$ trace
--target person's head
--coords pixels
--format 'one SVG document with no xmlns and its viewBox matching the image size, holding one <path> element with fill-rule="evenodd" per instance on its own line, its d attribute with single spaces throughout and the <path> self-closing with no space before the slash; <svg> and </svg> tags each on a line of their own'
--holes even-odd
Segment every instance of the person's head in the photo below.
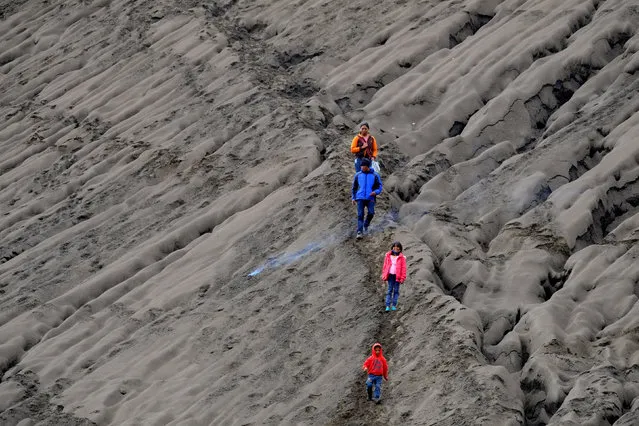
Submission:
<svg viewBox="0 0 639 426">
<path fill-rule="evenodd" d="M 398 241 L 396 241 L 392 243 L 391 250 L 393 253 L 398 254 L 402 252 L 403 251 L 403 247 L 401 243 Z"/>
<path fill-rule="evenodd" d="M 369 171 L 371 164 L 371 160 L 367 158 L 363 158 L 361 161 L 360 166 L 362 171 L 366 173 Z"/>
<path fill-rule="evenodd" d="M 374 354 L 379 356 L 380 355 L 382 351 L 382 347 L 381 344 L 377 343 L 375 344 L 374 344 L 372 349 Z"/>
<path fill-rule="evenodd" d="M 361 133 L 364 137 L 365 136 L 368 134 L 369 130 L 369 124 L 366 122 L 362 122 L 360 125 L 360 135 Z"/>
</svg>

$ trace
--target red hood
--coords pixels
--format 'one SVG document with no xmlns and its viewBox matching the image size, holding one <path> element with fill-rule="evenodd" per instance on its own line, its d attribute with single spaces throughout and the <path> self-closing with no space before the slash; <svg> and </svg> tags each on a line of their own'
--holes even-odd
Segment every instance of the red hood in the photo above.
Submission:
<svg viewBox="0 0 639 426">
<path fill-rule="evenodd" d="M 376 356 L 374 349 L 375 347 L 379 346 L 380 348 L 380 352 L 379 357 L 382 357 L 383 355 L 383 349 L 381 344 L 379 343 L 375 343 L 372 347 L 371 349 L 373 357 L 374 356 Z"/>
</svg>

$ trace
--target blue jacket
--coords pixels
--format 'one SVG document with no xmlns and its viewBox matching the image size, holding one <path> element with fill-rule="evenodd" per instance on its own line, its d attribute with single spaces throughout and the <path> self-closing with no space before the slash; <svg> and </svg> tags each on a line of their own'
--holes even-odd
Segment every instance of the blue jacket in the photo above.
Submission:
<svg viewBox="0 0 639 426">
<path fill-rule="evenodd" d="M 352 200 L 375 200 L 375 197 L 370 196 L 371 192 L 375 192 L 378 196 L 382 191 L 382 184 L 381 177 L 371 169 L 369 169 L 368 173 L 361 171 L 356 173 L 353 180 L 352 189 Z"/>
</svg>

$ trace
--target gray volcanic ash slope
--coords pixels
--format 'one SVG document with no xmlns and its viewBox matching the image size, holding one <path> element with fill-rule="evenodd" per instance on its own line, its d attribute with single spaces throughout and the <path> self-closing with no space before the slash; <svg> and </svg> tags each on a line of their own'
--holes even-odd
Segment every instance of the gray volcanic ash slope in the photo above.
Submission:
<svg viewBox="0 0 639 426">
<path fill-rule="evenodd" d="M 639 190 L 639 0 L 347 2 L 265 1 L 5 1 L 0 1 L 0 214 L 0 424 L 200 425 L 229 424 L 633 425 L 639 423 Z M 361 119 L 369 121 L 380 145 L 385 191 L 378 204 L 373 233 L 362 242 L 353 242 L 354 215 L 349 192 L 353 170 L 348 145 Z M 403 242 L 410 272 L 396 313 L 381 314 L 383 287 L 379 277 L 383 253 L 396 238 Z M 366 404 L 360 366 L 374 341 L 382 341 L 391 370 L 381 407 Z"/>
</svg>

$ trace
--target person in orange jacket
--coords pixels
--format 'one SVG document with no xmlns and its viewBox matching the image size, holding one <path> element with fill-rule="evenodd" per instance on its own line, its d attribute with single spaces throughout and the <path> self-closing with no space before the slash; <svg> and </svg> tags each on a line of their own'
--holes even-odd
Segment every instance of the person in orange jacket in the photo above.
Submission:
<svg viewBox="0 0 639 426">
<path fill-rule="evenodd" d="M 359 172 L 361 169 L 361 162 L 363 158 L 367 158 L 372 161 L 376 159 L 378 152 L 376 139 L 370 134 L 368 122 L 362 122 L 360 125 L 360 132 L 353 138 L 351 146 L 351 151 L 355 156 L 355 172 Z"/>
<path fill-rule="evenodd" d="M 375 343 L 372 347 L 372 354 L 367 358 L 362 367 L 362 369 L 369 375 L 366 382 L 368 401 L 372 400 L 379 404 L 381 400 L 381 389 L 382 379 L 388 381 L 388 365 L 386 360 L 383 355 L 382 346 L 380 343 Z"/>
<path fill-rule="evenodd" d="M 405 281 L 407 273 L 406 263 L 406 259 L 403 253 L 403 249 L 402 244 L 398 241 L 392 243 L 391 250 L 385 254 L 385 258 L 383 263 L 381 279 L 389 284 L 385 301 L 386 313 L 390 310 L 395 311 L 397 306 L 400 285 Z"/>
</svg>

